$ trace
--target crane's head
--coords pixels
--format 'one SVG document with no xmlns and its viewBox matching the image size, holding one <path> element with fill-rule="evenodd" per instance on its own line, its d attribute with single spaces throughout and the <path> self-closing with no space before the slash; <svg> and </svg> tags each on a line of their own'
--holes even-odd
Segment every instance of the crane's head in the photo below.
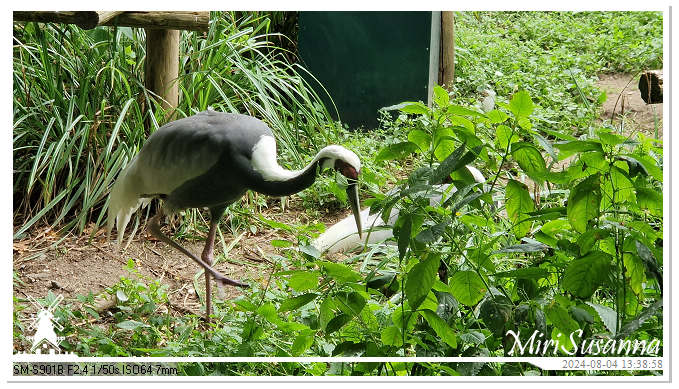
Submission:
<svg viewBox="0 0 679 389">
<path fill-rule="evenodd" d="M 361 162 L 357 155 L 353 152 L 341 146 L 333 145 L 326 147 L 319 152 L 318 157 L 323 161 L 322 168 L 332 168 L 346 177 L 348 184 L 346 191 L 352 210 L 355 220 L 359 236 L 362 237 L 362 225 L 360 215 L 358 191 L 358 179 L 361 167 Z"/>
</svg>

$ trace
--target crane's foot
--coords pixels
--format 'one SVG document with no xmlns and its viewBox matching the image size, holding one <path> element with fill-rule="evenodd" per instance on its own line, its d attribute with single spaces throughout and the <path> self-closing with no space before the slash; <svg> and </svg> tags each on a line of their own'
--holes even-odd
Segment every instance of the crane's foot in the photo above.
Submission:
<svg viewBox="0 0 679 389">
<path fill-rule="evenodd" d="M 215 279 L 223 285 L 228 285 L 235 286 L 243 288 L 249 288 L 249 284 L 244 283 L 240 281 L 231 279 L 224 276 L 219 273 L 215 274 L 214 275 Z"/>
</svg>

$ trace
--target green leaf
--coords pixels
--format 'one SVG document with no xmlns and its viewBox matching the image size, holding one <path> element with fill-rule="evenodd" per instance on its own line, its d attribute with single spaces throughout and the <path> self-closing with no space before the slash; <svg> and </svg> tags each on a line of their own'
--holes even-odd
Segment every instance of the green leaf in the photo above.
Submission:
<svg viewBox="0 0 679 389">
<path fill-rule="evenodd" d="M 234 300 L 233 299 L 234 304 L 242 310 L 245 311 L 254 312 L 257 310 L 257 306 L 248 300 L 246 300 L 244 296 L 240 296 L 240 297 Z"/>
<path fill-rule="evenodd" d="M 573 317 L 581 326 L 587 324 L 591 324 L 595 321 L 589 310 L 583 307 L 579 306 L 570 306 L 570 311 L 571 317 Z"/>
<path fill-rule="evenodd" d="M 287 299 L 282 302 L 278 311 L 281 312 L 285 312 L 289 311 L 294 310 L 303 306 L 317 298 L 319 294 L 311 293 L 307 293 Z"/>
<path fill-rule="evenodd" d="M 472 306 L 479 302 L 483 297 L 487 290 L 483 281 L 475 271 L 457 271 L 449 281 L 450 288 L 453 295 L 459 302 L 468 306 Z"/>
<path fill-rule="evenodd" d="M 345 265 L 340 263 L 336 263 L 325 261 L 318 261 L 319 265 L 325 270 L 328 276 L 340 282 L 354 282 L 362 279 L 361 275 Z"/>
<path fill-rule="evenodd" d="M 558 157 L 553 147 L 552 143 L 539 134 L 537 133 L 532 133 L 532 135 L 535 140 L 549 155 L 554 161 L 558 160 Z"/>
<path fill-rule="evenodd" d="M 456 115 L 468 116 L 483 117 L 484 115 L 483 113 L 475 111 L 471 109 L 457 105 L 449 105 L 447 111 L 448 113 Z"/>
<path fill-rule="evenodd" d="M 350 322 L 353 316 L 343 313 L 331 319 L 328 323 L 325 330 L 326 334 L 330 334 L 338 330 L 349 322 Z"/>
<path fill-rule="evenodd" d="M 432 290 L 430 290 L 423 302 L 422 302 L 418 308 L 420 310 L 426 310 L 428 309 L 432 311 L 437 311 L 437 310 L 439 306 L 439 302 L 433 290 L 434 287 L 432 285 Z"/>
<path fill-rule="evenodd" d="M 317 248 L 311 245 L 299 245 L 299 251 L 304 254 L 305 254 L 314 259 L 316 259 L 320 258 L 321 254 Z"/>
<path fill-rule="evenodd" d="M 328 297 L 322 301 L 320 307 L 319 316 L 319 320 L 320 328 L 324 330 L 329 322 L 335 315 L 333 309 L 335 305 L 332 298 Z"/>
<path fill-rule="evenodd" d="M 587 299 L 591 297 L 601 284 L 608 278 L 608 274 L 612 257 L 608 254 L 600 251 L 594 251 L 583 257 L 572 261 L 567 267 L 562 280 L 564 288 L 576 296 Z"/>
<path fill-rule="evenodd" d="M 569 335 L 579 329 L 579 325 L 575 320 L 571 318 L 567 310 L 562 307 L 555 302 L 546 307 L 545 312 L 546 316 L 552 323 L 556 327 L 563 333 Z"/>
<path fill-rule="evenodd" d="M 386 328 L 381 332 L 381 340 L 384 345 L 390 346 L 401 347 L 403 344 L 403 340 L 402 335 L 400 329 L 395 326 L 390 326 Z"/>
<path fill-rule="evenodd" d="M 663 217 L 663 202 L 662 193 L 654 189 L 646 188 L 636 188 L 636 196 L 637 204 L 641 209 L 648 210 L 653 216 Z"/>
<path fill-rule="evenodd" d="M 413 129 L 408 134 L 408 140 L 418 146 L 419 150 L 415 150 L 418 152 L 427 152 L 430 147 L 432 139 L 428 133 L 423 130 L 419 129 Z"/>
<path fill-rule="evenodd" d="M 602 147 L 600 143 L 593 141 L 571 140 L 573 141 L 560 142 L 554 143 L 554 146 L 560 150 L 559 159 L 562 160 L 576 153 L 580 152 L 593 151 L 597 151 L 603 153 Z"/>
<path fill-rule="evenodd" d="M 370 288 L 376 289 L 392 283 L 395 277 L 396 277 L 396 273 L 392 272 L 386 272 L 375 275 L 366 280 L 366 285 Z"/>
<path fill-rule="evenodd" d="M 503 151 L 508 149 L 509 145 L 519 140 L 518 134 L 513 133 L 511 128 L 505 125 L 500 125 L 496 127 L 496 132 L 495 143 L 497 148 Z"/>
<path fill-rule="evenodd" d="M 531 222 L 524 220 L 530 217 L 529 213 L 535 211 L 535 205 L 530 196 L 528 189 L 525 184 L 515 180 L 509 180 L 505 189 L 505 195 L 506 209 L 510 220 L 513 224 L 512 230 L 517 238 L 517 240 L 527 235 L 531 227 Z"/>
<path fill-rule="evenodd" d="M 661 182 L 663 181 L 663 173 L 657 162 L 651 157 L 647 155 L 624 155 L 617 158 L 634 161 L 642 166 L 647 173 L 657 180 Z"/>
<path fill-rule="evenodd" d="M 590 302 L 586 303 L 595 310 L 605 326 L 610 332 L 614 337 L 616 333 L 617 314 L 616 311 L 608 307 L 598 304 Z"/>
<path fill-rule="evenodd" d="M 351 341 L 345 341 L 336 345 L 332 352 L 332 357 L 341 355 L 349 357 L 357 357 L 363 355 L 366 351 L 366 342 L 355 343 Z"/>
<path fill-rule="evenodd" d="M 509 109 L 515 116 L 518 119 L 530 116 L 532 113 L 534 108 L 533 103 L 529 94 L 524 89 L 514 94 L 509 104 Z"/>
<path fill-rule="evenodd" d="M 419 149 L 418 145 L 412 142 L 401 142 L 399 143 L 391 144 L 380 150 L 380 151 L 375 158 L 375 162 L 379 162 L 387 160 L 400 160 L 405 158 L 412 153 L 418 151 Z"/>
<path fill-rule="evenodd" d="M 310 348 L 314 341 L 314 332 L 305 332 L 298 335 L 293 342 L 291 349 L 291 354 L 294 356 L 298 356 L 300 355 Z"/>
<path fill-rule="evenodd" d="M 572 227 L 578 232 L 583 233 L 587 230 L 589 221 L 599 217 L 601 197 L 600 178 L 600 174 L 595 174 L 578 183 L 570 192 L 567 207 L 567 213 L 568 219 Z"/>
<path fill-rule="evenodd" d="M 434 85 L 434 101 L 439 107 L 444 108 L 448 106 L 450 98 L 448 91 L 447 91 L 442 87 L 438 85 Z"/>
<path fill-rule="evenodd" d="M 546 163 L 539 150 L 531 144 L 524 142 L 512 143 L 512 155 L 524 172 L 530 177 L 536 180 L 543 181 L 540 178 L 546 170 Z"/>
<path fill-rule="evenodd" d="M 452 221 L 451 219 L 447 219 L 442 222 L 434 225 L 428 228 L 422 230 L 415 236 L 415 240 L 421 243 L 430 243 L 434 241 L 440 237 L 444 233 L 446 228 Z"/>
<path fill-rule="evenodd" d="M 293 242 L 286 240 L 275 239 L 271 241 L 271 245 L 274 247 L 283 248 L 285 248 L 293 246 Z"/>
<path fill-rule="evenodd" d="M 442 340 L 452 348 L 457 348 L 457 338 L 454 330 L 448 326 L 448 324 L 434 312 L 430 310 L 426 309 L 420 312 L 425 319 L 438 336 Z"/>
<path fill-rule="evenodd" d="M 531 130 L 532 126 L 532 123 L 528 117 L 522 117 L 517 120 L 517 122 L 521 128 L 522 128 L 525 130 Z"/>
<path fill-rule="evenodd" d="M 262 305 L 257 309 L 257 313 L 268 321 L 274 324 L 281 322 L 281 321 L 277 314 L 275 306 L 270 302 Z"/>
<path fill-rule="evenodd" d="M 417 322 L 417 318 L 419 317 L 419 311 L 413 312 L 410 308 L 407 299 L 402 308 L 398 307 L 392 312 L 391 317 L 393 323 L 399 328 L 405 328 L 405 332 L 410 332 L 414 327 Z"/>
<path fill-rule="evenodd" d="M 581 234 L 577 241 L 577 243 L 580 248 L 580 255 L 583 256 L 592 250 L 598 241 L 607 238 L 610 234 L 611 231 L 597 228 L 592 228 Z"/>
<path fill-rule="evenodd" d="M 604 131 L 598 131 L 598 134 L 600 139 L 602 143 L 610 146 L 614 146 L 623 143 L 627 138 L 623 136 L 616 134 L 610 132 L 610 130 L 606 130 Z"/>
<path fill-rule="evenodd" d="M 452 129 L 447 127 L 443 127 L 436 130 L 434 134 L 434 153 L 436 157 L 439 161 L 443 161 L 446 158 L 455 150 L 456 146 L 457 137 L 455 133 Z"/>
<path fill-rule="evenodd" d="M 402 219 L 401 227 L 398 232 L 398 242 L 397 240 L 399 255 L 399 261 L 402 261 L 410 244 L 411 233 L 412 223 L 412 219 L 410 214 L 401 214 L 398 219 Z"/>
<path fill-rule="evenodd" d="M 150 326 L 150 325 L 137 321 L 133 320 L 128 320 L 116 324 L 116 326 L 122 329 L 127 330 L 131 330 L 133 331 L 139 328 L 151 327 Z"/>
<path fill-rule="evenodd" d="M 509 117 L 507 114 L 502 111 L 498 110 L 493 110 L 486 113 L 486 116 L 490 119 L 491 123 L 496 124 L 502 123 L 508 119 Z"/>
<path fill-rule="evenodd" d="M 506 325 L 511 319 L 513 304 L 507 297 L 500 295 L 485 299 L 481 304 L 479 310 L 479 318 L 481 318 L 489 329 L 497 336 L 504 335 L 505 331 Z"/>
<path fill-rule="evenodd" d="M 637 254 L 643 263 L 647 271 L 655 278 L 659 286 L 662 290 L 662 283 L 663 279 L 661 270 L 659 267 L 658 263 L 653 254 L 647 246 L 641 242 L 636 239 L 634 242 L 636 249 Z"/>
<path fill-rule="evenodd" d="M 662 311 L 663 307 L 663 299 L 661 298 L 655 302 L 651 305 L 643 309 L 641 313 L 635 318 L 624 325 L 618 333 L 617 336 L 618 339 L 623 339 L 627 337 L 636 331 L 640 328 L 642 324 L 652 317 L 655 316 L 658 311 Z"/>
<path fill-rule="evenodd" d="M 634 190 L 634 186 L 627 176 L 627 173 L 621 170 L 617 166 L 613 166 L 610 170 L 610 181 L 606 181 L 605 186 L 606 192 L 612 194 L 612 196 L 606 196 L 605 199 L 610 200 L 615 203 L 619 203 L 627 201 L 632 203 L 636 201 Z"/>
<path fill-rule="evenodd" d="M 301 323 L 293 321 L 288 322 L 286 321 L 279 320 L 278 322 L 274 323 L 278 329 L 282 331 L 287 333 L 291 333 L 301 331 L 309 330 L 309 327 Z"/>
<path fill-rule="evenodd" d="M 429 182 L 432 185 L 440 184 L 455 170 L 459 168 L 458 163 L 464 152 L 467 145 L 463 144 L 456 149 L 448 156 L 446 158 L 433 172 L 430 177 Z"/>
<path fill-rule="evenodd" d="M 606 159 L 605 154 L 599 151 L 587 151 L 580 154 L 580 159 L 583 163 L 583 166 L 587 166 L 585 171 L 591 174 L 596 173 L 602 173 L 608 170 L 609 163 Z"/>
<path fill-rule="evenodd" d="M 312 289 L 318 286 L 320 276 L 320 272 L 316 271 L 303 270 L 294 272 L 288 280 L 288 285 L 295 291 L 299 292 L 307 290 Z"/>
<path fill-rule="evenodd" d="M 474 133 L 475 129 L 475 127 L 472 121 L 461 116 L 451 116 L 449 119 L 451 123 L 455 126 L 458 126 L 463 128 L 467 130 L 472 134 Z"/>
<path fill-rule="evenodd" d="M 404 106 L 400 108 L 401 112 L 407 113 L 410 114 L 419 114 L 424 115 L 428 114 L 429 110 L 427 106 L 421 102 L 406 102 Z"/>
<path fill-rule="evenodd" d="M 288 225 L 284 223 L 279 222 L 259 216 L 259 220 L 264 223 L 270 227 L 275 229 L 279 229 L 291 232 L 293 232 L 293 227 Z"/>
<path fill-rule="evenodd" d="M 366 303 L 365 299 L 359 292 L 353 291 L 349 293 L 339 294 L 336 298 L 336 303 L 340 308 L 344 312 L 352 316 L 352 317 L 358 315 L 362 310 Z"/>
<path fill-rule="evenodd" d="M 637 255 L 627 252 L 623 252 L 623 261 L 625 269 L 625 273 L 629 283 L 629 285 L 633 292 L 638 296 L 642 295 L 643 289 L 643 285 L 646 281 L 646 269 L 641 259 Z"/>
<path fill-rule="evenodd" d="M 426 259 L 422 260 L 418 263 L 408 272 L 405 287 L 405 294 L 412 309 L 417 309 L 427 296 L 435 281 L 440 260 L 438 256 L 434 255 L 430 255 Z"/>
</svg>

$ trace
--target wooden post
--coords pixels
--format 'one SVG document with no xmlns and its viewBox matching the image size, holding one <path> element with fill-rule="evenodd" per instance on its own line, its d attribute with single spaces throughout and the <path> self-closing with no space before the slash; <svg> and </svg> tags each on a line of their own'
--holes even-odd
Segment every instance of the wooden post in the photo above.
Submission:
<svg viewBox="0 0 679 389">
<path fill-rule="evenodd" d="M 173 108 L 177 108 L 178 102 L 179 42 L 180 34 L 179 30 L 152 29 L 146 28 L 146 44 L 145 81 L 146 87 L 161 98 L 161 104 L 164 109 L 169 110 L 164 120 L 168 121 L 171 120 L 175 113 Z"/>
<path fill-rule="evenodd" d="M 440 83 L 444 87 L 448 89 L 452 89 L 455 77 L 455 47 L 454 24 L 454 13 L 451 11 L 443 11 L 441 18 L 441 33 L 442 55 L 441 65 L 442 71 Z"/>
</svg>

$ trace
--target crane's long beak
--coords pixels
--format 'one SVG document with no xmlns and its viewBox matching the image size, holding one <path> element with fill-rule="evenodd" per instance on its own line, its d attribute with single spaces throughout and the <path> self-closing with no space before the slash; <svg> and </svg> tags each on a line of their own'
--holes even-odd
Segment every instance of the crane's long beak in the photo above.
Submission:
<svg viewBox="0 0 679 389">
<path fill-rule="evenodd" d="M 346 190 L 351 207 L 355 220 L 359 237 L 363 238 L 362 237 L 362 226 L 359 207 L 358 186 L 356 181 L 350 182 Z"/>
</svg>

